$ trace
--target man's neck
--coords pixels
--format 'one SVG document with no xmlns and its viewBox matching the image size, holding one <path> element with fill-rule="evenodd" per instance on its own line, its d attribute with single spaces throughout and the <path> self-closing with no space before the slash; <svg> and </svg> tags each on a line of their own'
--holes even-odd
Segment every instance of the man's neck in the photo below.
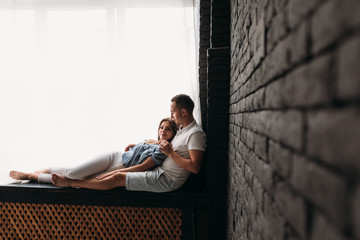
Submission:
<svg viewBox="0 0 360 240">
<path fill-rule="evenodd" d="M 192 116 L 187 118 L 186 118 L 183 123 L 182 126 L 182 128 L 184 128 L 189 125 L 194 121 L 194 117 Z"/>
</svg>

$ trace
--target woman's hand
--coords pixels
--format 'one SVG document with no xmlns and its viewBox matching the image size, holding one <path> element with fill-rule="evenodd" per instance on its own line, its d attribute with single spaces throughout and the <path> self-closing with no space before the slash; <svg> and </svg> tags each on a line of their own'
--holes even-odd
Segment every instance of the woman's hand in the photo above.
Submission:
<svg viewBox="0 0 360 240">
<path fill-rule="evenodd" d="M 130 151 L 128 150 L 136 145 L 137 144 L 130 144 L 125 148 L 125 152 Z"/>
<path fill-rule="evenodd" d="M 105 173 L 100 175 L 95 178 L 98 180 L 103 180 L 103 179 L 113 175 L 116 173 L 117 173 L 117 171 L 113 171 L 111 172 Z"/>
</svg>

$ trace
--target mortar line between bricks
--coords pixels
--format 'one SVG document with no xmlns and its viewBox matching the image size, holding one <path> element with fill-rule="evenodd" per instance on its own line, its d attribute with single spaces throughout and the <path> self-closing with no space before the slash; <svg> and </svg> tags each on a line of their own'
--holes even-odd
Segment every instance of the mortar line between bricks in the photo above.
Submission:
<svg viewBox="0 0 360 240">
<path fill-rule="evenodd" d="M 350 39 L 359 35 L 360 35 L 360 23 L 359 26 L 357 26 L 351 29 L 348 29 L 348 31 L 344 32 L 341 36 L 337 38 L 331 43 L 325 47 L 323 48 L 314 55 L 316 57 L 320 57 L 330 52 L 334 52 L 334 49 L 339 49 L 337 48 L 343 44 L 343 43 L 348 41 Z"/>
<path fill-rule="evenodd" d="M 255 154 L 259 159 L 265 163 L 269 164 L 268 163 L 268 162 L 260 156 L 253 150 L 255 149 L 250 148 L 245 142 L 240 140 L 240 142 L 242 142 L 247 148 L 249 150 Z"/>
<path fill-rule="evenodd" d="M 323 2 L 319 2 L 317 6 L 316 4 L 313 9 L 308 13 L 302 17 L 296 25 L 292 28 L 289 27 L 286 31 L 286 34 L 280 38 L 278 40 L 266 54 L 266 56 L 270 55 L 274 50 L 279 43 L 287 38 L 292 32 L 296 31 L 299 26 L 304 22 L 300 20 L 306 19 L 305 20 L 312 17 L 318 8 L 319 7 L 327 1 L 321 1 Z M 251 77 L 256 70 L 257 68 L 254 69 L 254 70 L 249 76 L 244 83 L 240 87 L 246 83 L 247 82 L 248 82 Z M 247 64 L 254 58 L 252 57 L 246 64 L 242 70 L 241 68 L 241 72 L 245 69 Z M 233 30 L 234 29 L 230 29 L 230 36 L 232 36 Z M 246 22 L 247 21 L 244 21 L 242 26 L 241 26 L 243 30 L 243 28 Z M 268 31 L 268 26 L 266 26 L 264 31 Z M 263 59 L 262 59 L 259 64 L 258 66 L 260 66 L 263 61 Z M 268 34 L 265 34 L 265 38 L 267 35 Z M 250 47 L 250 45 L 252 44 L 248 43 Z M 244 54 L 242 56 L 246 54 L 244 52 Z M 265 43 L 267 40 L 266 38 Z M 249 14 L 248 12 L 247 15 Z"/>
<path fill-rule="evenodd" d="M 270 140 L 278 144 L 284 148 L 294 153 L 294 154 L 296 153 L 300 154 L 301 152 L 298 151 L 290 146 L 283 143 L 278 140 L 273 139 L 267 135 L 263 134 L 265 133 L 260 133 L 251 129 L 243 127 L 244 126 L 238 126 L 241 128 L 251 132 L 267 138 L 267 141 L 271 141 Z M 247 146 L 244 142 L 240 140 L 243 144 Z"/>
<path fill-rule="evenodd" d="M 307 144 L 308 128 L 308 120 L 307 122 L 308 117 L 308 113 L 307 111 L 303 111 L 302 114 L 302 122 L 303 124 L 301 134 L 302 141 L 301 142 L 302 147 L 301 145 L 302 152 L 306 153 L 307 151 Z"/>
<path fill-rule="evenodd" d="M 341 110 L 345 108 L 359 108 L 360 106 L 360 98 L 358 99 L 351 99 L 345 100 L 339 101 L 341 100 L 336 100 L 335 102 L 331 102 L 314 105 L 308 106 L 290 106 L 275 108 L 277 107 L 261 108 L 236 112 L 229 112 L 230 116 L 233 115 L 251 113 L 256 113 L 266 111 L 274 111 L 278 112 L 285 111 L 283 112 L 295 110 L 298 111 L 311 111 L 324 110 L 339 109 Z M 238 104 L 238 102 L 233 102 L 235 103 L 230 103 L 230 107 L 233 105 Z"/>
<path fill-rule="evenodd" d="M 264 58 L 262 58 L 258 64 L 249 75 L 242 85 L 239 86 L 239 89 L 243 86 L 249 81 L 251 80 L 251 78 L 255 72 L 259 69 L 264 61 L 264 59 L 270 55 L 274 51 L 278 44 L 279 44 L 287 38 L 289 37 L 289 33 L 280 38 L 278 40 L 266 54 Z M 254 56 L 252 56 L 244 65 L 243 69 L 239 70 L 241 71 L 239 75 L 237 76 L 240 76 L 243 71 L 249 63 L 253 60 Z M 281 76 L 275 76 L 274 79 L 270 79 L 269 81 L 272 81 L 280 77 L 281 77 L 282 74 L 279 75 Z M 249 42 L 248 42 L 248 49 L 250 45 L 251 47 L 251 43 Z M 245 52 L 241 57 L 245 55 L 247 53 Z M 236 79 L 233 84 L 231 85 L 232 87 L 234 83 L 235 85 Z M 269 30 L 266 27 L 265 31 Z M 302 64 L 305 62 L 302 62 L 298 64 Z M 267 35 L 268 34 L 265 34 L 265 38 Z M 265 39 L 265 43 L 267 40 L 268 39 Z M 231 75 L 230 78 L 231 80 Z M 290 68 L 289 70 L 291 70 Z"/>
<path fill-rule="evenodd" d="M 347 177 L 350 179 L 355 178 L 356 178 L 357 174 L 353 172 L 349 177 L 349 173 L 347 170 L 343 170 L 338 167 L 339 166 L 334 166 L 325 162 L 318 158 L 312 156 L 308 156 L 307 153 L 299 151 L 293 148 L 278 140 L 273 139 L 267 135 L 264 134 L 242 126 L 237 126 L 251 132 L 267 138 L 269 142 L 270 140 L 279 145 L 287 150 L 289 150 L 292 154 L 301 156 L 306 158 L 310 160 L 310 161 L 318 166 L 328 170 L 333 173 L 339 176 L 348 175 Z M 240 140 L 247 148 L 251 150 L 246 144 L 246 143 Z M 252 151 L 253 152 L 255 153 L 256 152 Z"/>
<path fill-rule="evenodd" d="M 346 199 L 345 210 L 345 222 L 346 220 L 345 227 L 345 234 L 349 237 L 353 236 L 355 231 L 354 229 L 359 226 L 354 226 L 352 223 L 353 214 L 355 214 L 351 211 L 351 207 L 353 204 L 352 202 L 355 197 L 354 196 L 355 190 L 356 192 L 356 179 L 350 178 L 347 181 L 346 195 L 347 195 Z"/>
<path fill-rule="evenodd" d="M 300 62 L 293 65 L 280 74 L 276 75 L 263 84 L 259 85 L 257 88 L 250 92 L 245 96 L 237 101 L 238 102 L 243 99 L 255 93 L 261 89 L 281 78 L 284 77 L 290 73 L 303 65 L 307 64 L 313 60 L 321 57 L 326 54 L 330 53 L 344 42 L 355 36 L 360 33 L 360 23 L 355 32 L 350 30 L 340 38 L 336 40 L 331 44 L 314 55 L 310 52 L 306 59 Z M 250 81 L 254 73 L 259 69 L 267 56 L 272 53 L 277 45 L 274 45 L 272 51 L 267 54 L 259 63 L 257 67 L 253 69 L 253 70 L 246 80 L 238 88 L 236 92 L 240 91 L 242 87 Z M 236 80 L 230 85 L 230 89 L 236 84 Z M 278 43 L 286 39 L 287 35 L 277 42 Z M 246 63 L 248 64 L 252 61 L 253 57 Z M 242 72 L 237 76 L 237 80 L 238 79 Z M 246 67 L 246 64 L 243 69 L 243 71 Z M 233 76 L 230 76 L 230 80 L 231 78 Z"/>
</svg>

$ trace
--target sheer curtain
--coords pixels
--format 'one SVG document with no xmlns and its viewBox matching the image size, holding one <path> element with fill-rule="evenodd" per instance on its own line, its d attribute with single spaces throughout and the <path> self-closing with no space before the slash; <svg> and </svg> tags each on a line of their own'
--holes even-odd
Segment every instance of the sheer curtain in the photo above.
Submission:
<svg viewBox="0 0 360 240">
<path fill-rule="evenodd" d="M 198 104 L 197 54 L 196 7 L 192 1 L 148 0 L 90 0 L 86 1 L 52 0 L 25 0 L 21 1 L 9 0 L 1 0 L 0 5 L 0 103 L 1 110 L 0 127 L 0 159 L 1 163 L 0 182 L 9 181 L 8 171 L 12 169 L 30 171 L 50 166 L 67 166 L 80 163 L 103 153 L 123 150 L 127 144 L 140 142 L 146 138 L 156 138 L 158 124 L 161 119 L 170 115 L 170 100 L 172 96 L 181 93 L 189 94 Z M 199 108 L 195 117 L 200 121 Z"/>
</svg>

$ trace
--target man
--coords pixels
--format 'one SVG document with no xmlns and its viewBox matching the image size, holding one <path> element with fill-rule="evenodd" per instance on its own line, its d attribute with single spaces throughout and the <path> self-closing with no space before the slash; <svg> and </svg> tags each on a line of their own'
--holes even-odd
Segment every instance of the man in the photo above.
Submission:
<svg viewBox="0 0 360 240">
<path fill-rule="evenodd" d="M 166 192 L 180 188 L 185 182 L 191 173 L 197 174 L 200 169 L 206 145 L 206 135 L 198 125 L 193 116 L 194 104 L 190 97 L 184 94 L 180 94 L 171 99 L 171 116 L 176 123 L 181 126 L 171 144 L 166 141 L 160 142 L 160 150 L 168 156 L 162 165 L 152 170 L 141 172 L 118 172 L 108 177 L 99 180 L 95 178 L 83 180 L 77 180 L 69 179 L 53 173 L 53 182 L 56 186 L 67 187 L 77 187 L 104 190 L 112 189 L 118 187 L 126 187 L 127 190 L 137 191 Z"/>
<path fill-rule="evenodd" d="M 191 173 L 197 174 L 200 170 L 203 156 L 205 150 L 206 138 L 205 134 L 198 124 L 196 122 L 193 116 L 194 102 L 186 95 L 182 94 L 176 96 L 171 99 L 171 117 L 175 122 L 180 127 L 174 139 L 171 143 L 164 141 L 160 144 L 160 150 L 169 157 L 164 161 L 163 165 L 158 168 L 164 170 L 164 174 L 169 178 L 173 178 L 175 182 L 175 187 L 177 188 L 183 185 Z"/>
</svg>

